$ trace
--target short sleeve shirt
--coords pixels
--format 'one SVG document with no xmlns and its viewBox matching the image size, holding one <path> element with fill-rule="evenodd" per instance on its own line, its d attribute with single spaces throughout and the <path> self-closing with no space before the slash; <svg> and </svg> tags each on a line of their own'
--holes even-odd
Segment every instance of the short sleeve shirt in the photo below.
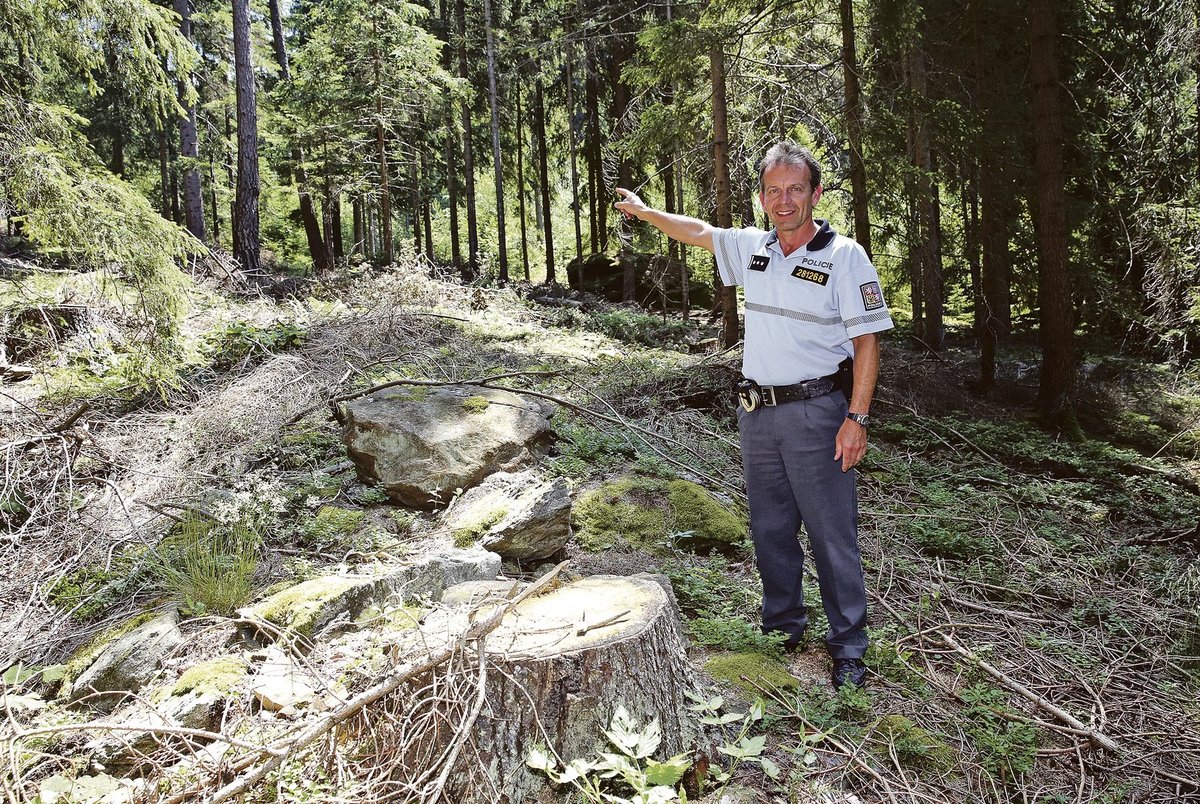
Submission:
<svg viewBox="0 0 1200 804">
<path fill-rule="evenodd" d="M 818 232 L 806 246 L 784 256 L 775 232 L 755 228 L 717 229 L 714 233 L 714 251 L 723 283 L 745 286 L 745 340 L 743 374 L 761 385 L 786 385 L 833 374 L 842 360 L 853 355 L 852 337 L 888 330 L 894 326 L 881 290 L 878 274 L 860 244 L 835 232 L 826 221 L 818 221 Z"/>
</svg>

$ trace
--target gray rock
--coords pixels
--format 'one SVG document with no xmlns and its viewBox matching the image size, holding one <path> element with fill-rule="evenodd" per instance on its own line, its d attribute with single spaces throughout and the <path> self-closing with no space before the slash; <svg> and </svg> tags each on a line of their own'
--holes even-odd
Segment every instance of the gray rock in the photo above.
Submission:
<svg viewBox="0 0 1200 804">
<path fill-rule="evenodd" d="M 86 704 L 102 711 L 111 711 L 126 697 L 126 693 L 136 693 L 153 677 L 169 654 L 183 642 L 176 613 L 170 612 L 146 622 L 102 647 L 88 666 L 71 684 L 69 695 L 70 701 L 79 701 L 87 696 Z"/>
<path fill-rule="evenodd" d="M 501 472 L 495 473 L 457 499 L 444 516 L 443 523 L 455 535 L 456 544 L 471 538 L 477 540 L 485 549 L 497 553 L 504 558 L 524 561 L 548 558 L 561 550 L 569 540 L 571 504 L 567 483 L 561 478 L 550 480 L 541 478 L 531 469 L 516 474 Z"/>
<path fill-rule="evenodd" d="M 443 592 L 454 585 L 469 581 L 494 580 L 501 570 L 501 558 L 497 555 L 477 547 L 472 549 L 449 548 L 433 553 L 414 563 L 388 573 L 381 581 L 389 595 L 401 598 L 407 602 L 421 599 L 440 600 Z"/>
<path fill-rule="evenodd" d="M 382 608 L 395 599 L 410 602 L 420 599 L 438 600 L 446 588 L 465 581 L 494 579 L 500 570 L 500 557 L 481 548 L 469 549 L 443 548 L 418 557 L 403 565 L 383 567 L 379 572 L 369 575 L 330 575 L 308 580 L 283 590 L 239 612 L 244 621 L 242 636 L 250 642 L 262 642 L 262 636 L 272 640 L 280 631 L 311 639 L 339 629 L 353 629 L 358 618 L 371 607 Z M 264 628 L 254 625 L 255 621 L 270 623 L 274 628 Z"/>
<path fill-rule="evenodd" d="M 495 389 L 454 387 L 434 388 L 390 388 L 346 404 L 342 437 L 361 481 L 381 485 L 393 501 L 412 507 L 429 509 L 446 505 L 458 489 L 468 489 L 494 471 L 513 469 L 525 464 L 549 434 L 549 409 L 538 401 Z"/>
</svg>

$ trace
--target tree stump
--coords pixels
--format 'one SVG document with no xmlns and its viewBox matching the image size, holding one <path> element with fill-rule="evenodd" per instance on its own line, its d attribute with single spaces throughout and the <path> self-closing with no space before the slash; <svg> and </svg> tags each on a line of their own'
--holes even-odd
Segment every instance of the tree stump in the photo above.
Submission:
<svg viewBox="0 0 1200 804">
<path fill-rule="evenodd" d="M 522 602 L 486 640 L 487 669 L 484 705 L 447 781 L 446 799 L 467 804 L 489 802 L 529 802 L 561 800 L 543 774 L 529 770 L 524 760 L 536 744 L 548 745 L 565 763 L 578 758 L 596 759 L 599 751 L 616 751 L 603 734 L 618 703 L 643 725 L 657 717 L 664 737 L 655 758 L 664 758 L 691 750 L 699 737 L 699 729 L 689 717 L 685 692 L 692 684 L 677 610 L 669 592 L 650 576 L 591 576 Z"/>
</svg>

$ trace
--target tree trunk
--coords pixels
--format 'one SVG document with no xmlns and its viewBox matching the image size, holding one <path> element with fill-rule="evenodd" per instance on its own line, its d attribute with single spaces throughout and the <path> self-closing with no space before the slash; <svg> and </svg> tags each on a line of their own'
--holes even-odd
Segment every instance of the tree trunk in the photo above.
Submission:
<svg viewBox="0 0 1200 804">
<path fill-rule="evenodd" d="M 909 134 L 910 162 L 916 175 L 912 185 L 915 196 L 915 241 L 912 248 L 914 298 L 919 283 L 924 314 L 919 323 L 914 309 L 914 330 L 929 349 L 937 351 L 941 349 L 943 320 L 942 279 L 937 237 L 936 209 L 929 125 L 923 105 L 928 91 L 924 50 L 921 34 L 918 30 L 909 46 L 906 68 L 906 77 L 912 100 L 909 112 Z"/>
<path fill-rule="evenodd" d="M 432 228 L 430 204 L 428 193 L 422 193 L 421 214 L 421 219 L 425 237 L 426 258 L 433 264 L 434 258 L 434 252 L 432 240 Z M 428 159 L 426 149 L 422 145 L 420 156 L 420 170 L 423 181 L 428 182 Z"/>
<path fill-rule="evenodd" d="M 982 28 L 985 17 L 983 0 L 974 0 L 972 7 L 974 34 L 975 81 L 981 125 L 975 144 L 976 161 L 978 166 L 979 222 L 979 241 L 981 252 L 982 320 L 979 332 L 981 343 L 980 370 L 980 389 L 985 393 L 994 386 L 996 349 L 998 344 L 1007 338 L 1011 327 L 1010 278 L 1011 259 L 1009 245 L 1010 216 L 1001 163 L 996 156 L 999 147 L 994 137 L 990 136 L 996 114 L 997 97 L 994 83 L 997 79 L 991 60 L 991 50 L 984 50 L 988 40 Z"/>
<path fill-rule="evenodd" d="M 210 152 L 209 161 L 209 172 L 210 202 L 212 211 L 213 229 L 212 241 L 214 245 L 220 243 L 220 223 L 218 201 L 218 194 L 216 189 L 215 172 L 215 166 L 213 158 Z"/>
<path fill-rule="evenodd" d="M 197 125 L 195 103 L 185 105 L 185 115 L 179 121 L 181 156 L 188 161 L 184 175 L 184 207 L 186 228 L 197 239 L 203 242 L 205 238 L 205 227 L 202 190 L 198 160 L 199 153 L 198 148 Z M 192 37 L 191 6 L 190 0 L 175 0 L 174 7 L 180 18 L 180 28 L 182 36 L 190 42 Z M 185 95 L 185 85 L 181 82 L 179 88 L 179 98 L 182 105 Z"/>
<path fill-rule="evenodd" d="M 478 277 L 478 257 L 479 249 L 475 194 L 471 111 L 469 102 L 464 99 L 461 105 L 461 119 L 463 134 L 464 171 L 468 237 L 468 251 L 465 276 L 468 280 Z M 469 81 L 466 41 L 466 29 L 465 0 L 456 0 L 455 10 L 457 24 L 459 77 L 465 82 Z"/>
<path fill-rule="evenodd" d="M 381 81 L 381 56 L 378 45 L 378 21 L 373 18 L 372 22 L 374 54 L 373 59 L 374 87 L 376 120 L 375 131 L 376 153 L 379 171 L 380 213 L 382 232 L 381 256 L 384 264 L 389 266 L 394 260 L 394 250 L 392 226 L 391 195 L 383 111 L 383 89 Z"/>
<path fill-rule="evenodd" d="M 588 115 L 588 135 L 586 145 L 589 172 L 588 181 L 590 240 L 590 251 L 594 253 L 602 251 L 606 245 L 603 241 L 605 237 L 601 223 L 601 205 L 599 201 L 602 184 L 602 153 L 599 111 L 599 78 L 592 58 L 588 58 L 588 73 L 586 83 L 586 107 Z"/>
<path fill-rule="evenodd" d="M 540 78 L 535 82 L 535 99 L 534 119 L 538 149 L 538 170 L 540 189 L 546 260 L 546 283 L 556 283 L 556 271 L 553 232 L 553 216 L 550 205 L 550 184 L 548 172 L 548 148 L 545 123 L 546 115 L 542 82 Z"/>
<path fill-rule="evenodd" d="M 504 192 L 502 157 L 500 142 L 496 61 L 492 15 L 491 0 L 483 0 L 486 41 L 486 52 L 489 88 L 489 99 L 491 118 L 492 150 L 494 165 L 494 175 L 496 198 L 499 279 L 501 283 L 507 283 L 509 279 L 507 246 L 505 225 Z"/>
<path fill-rule="evenodd" d="M 727 114 L 724 57 L 722 45 L 718 42 L 710 48 L 710 75 L 713 93 L 714 146 L 713 150 L 714 158 L 713 162 L 716 196 L 716 226 L 723 228 L 732 228 L 732 194 L 728 161 L 728 150 L 729 144 Z M 720 288 L 719 298 L 722 315 L 722 345 L 727 348 L 739 340 L 739 326 L 736 291 L 733 286 L 725 287 L 715 270 L 714 287 Z"/>
<path fill-rule="evenodd" d="M 293 142 L 290 149 L 291 161 L 294 167 L 300 216 L 315 274 L 323 274 L 333 267 L 333 260 L 338 256 L 336 247 L 331 249 L 326 238 L 322 234 L 323 220 L 318 220 L 315 210 L 304 162 L 303 148 Z M 278 0 L 267 0 L 272 32 L 272 42 L 276 60 L 280 68 L 280 81 L 290 82 L 290 68 L 283 31 L 282 19 Z M 290 181 L 291 176 L 284 172 L 284 181 Z M 176 0 L 177 4 L 186 0 Z"/>
<path fill-rule="evenodd" d="M 411 215 L 414 249 L 415 254 L 419 256 L 423 253 L 423 241 L 420 212 L 422 203 L 421 177 L 419 173 L 417 163 L 411 163 L 410 168 L 410 179 L 412 183 L 413 191 L 411 195 Z"/>
<path fill-rule="evenodd" d="M 233 0 L 232 6 L 237 116 L 237 187 L 234 206 L 233 235 L 233 255 L 248 274 L 260 273 L 259 253 L 260 247 L 259 216 L 259 181 L 257 133 L 256 84 L 252 65 L 249 20 L 249 0 Z"/>
<path fill-rule="evenodd" d="M 356 195 L 353 199 L 352 203 L 353 215 L 353 231 L 352 254 L 359 255 L 364 254 L 365 236 L 364 205 L 361 196 Z"/>
<path fill-rule="evenodd" d="M 498 801 L 541 801 L 551 794 L 548 778 L 525 765 L 532 746 L 543 743 L 565 762 L 596 757 L 600 751 L 615 751 L 603 736 L 620 704 L 640 728 L 657 718 L 664 739 L 656 756 L 676 755 L 699 747 L 703 737 L 688 708 L 687 692 L 693 687 L 679 620 L 663 587 L 648 578 L 598 575 L 571 583 L 521 603 L 484 642 L 486 673 L 484 691 L 486 703 L 470 731 L 470 748 L 461 752 L 448 777 L 445 799 L 463 804 L 483 804 Z M 465 612 L 426 620 L 420 640 L 437 648 L 439 642 L 466 626 Z M 442 686 L 418 678 L 410 686 L 411 696 L 429 695 Z M 426 756 L 439 757 L 442 746 L 412 746 Z M 416 706 L 439 706 L 437 701 L 415 702 Z M 448 729 L 444 740 L 456 736 Z M 478 675 L 478 664 L 468 672 Z"/>
<path fill-rule="evenodd" d="M 1036 177 L 1036 202 L 1035 216 L 1039 275 L 1040 337 L 1043 355 L 1038 400 L 1040 412 L 1047 423 L 1070 430 L 1077 429 L 1073 408 L 1074 346 L 1074 315 L 1067 243 L 1068 237 L 1064 191 L 1064 121 L 1059 96 L 1059 73 L 1057 61 L 1057 24 L 1054 0 L 1029 0 L 1030 41 L 1030 76 L 1033 94 L 1034 146 L 1034 169 Z"/>
<path fill-rule="evenodd" d="M 329 241 L 334 259 L 341 260 L 345 258 L 344 241 L 342 231 L 341 205 L 341 194 L 335 191 L 330 201 L 332 231 Z"/>
<path fill-rule="evenodd" d="M 577 162 L 577 139 L 575 127 L 574 86 L 573 74 L 574 46 L 568 41 L 565 57 L 565 74 L 568 136 L 570 153 L 570 174 L 572 198 L 572 214 L 574 227 L 576 252 L 575 257 L 579 267 L 579 286 L 582 290 L 583 278 L 583 253 L 578 169 Z"/>
<path fill-rule="evenodd" d="M 855 38 L 855 26 L 853 12 L 853 0 L 840 0 L 840 11 L 842 30 L 842 68 L 843 72 L 846 110 L 846 126 L 849 151 L 849 163 L 855 226 L 854 237 L 866 252 L 869 259 L 873 259 L 872 252 L 865 162 L 862 147 L 862 108 Z"/>
<path fill-rule="evenodd" d="M 514 96 L 516 115 L 517 194 L 522 264 L 524 278 L 526 282 L 530 281 L 530 272 L 527 225 L 525 168 L 524 169 L 523 144 L 525 125 L 524 112 L 521 101 L 521 94 L 519 83 Z"/>
</svg>

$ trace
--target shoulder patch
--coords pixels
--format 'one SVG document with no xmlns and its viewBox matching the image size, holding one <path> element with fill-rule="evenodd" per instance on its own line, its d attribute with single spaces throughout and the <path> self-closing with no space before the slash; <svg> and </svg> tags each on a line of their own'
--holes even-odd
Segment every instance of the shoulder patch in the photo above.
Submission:
<svg viewBox="0 0 1200 804">
<path fill-rule="evenodd" d="M 879 283 L 873 281 L 861 285 L 860 289 L 863 300 L 865 310 L 869 311 L 884 307 L 884 300 Z"/>
<path fill-rule="evenodd" d="M 762 272 L 766 270 L 771 259 L 765 255 L 754 255 L 751 260 L 748 266 L 749 270 Z"/>
<path fill-rule="evenodd" d="M 825 287 L 829 281 L 830 275 L 826 273 L 801 266 L 797 266 L 791 273 L 792 277 L 812 282 Z"/>
</svg>

